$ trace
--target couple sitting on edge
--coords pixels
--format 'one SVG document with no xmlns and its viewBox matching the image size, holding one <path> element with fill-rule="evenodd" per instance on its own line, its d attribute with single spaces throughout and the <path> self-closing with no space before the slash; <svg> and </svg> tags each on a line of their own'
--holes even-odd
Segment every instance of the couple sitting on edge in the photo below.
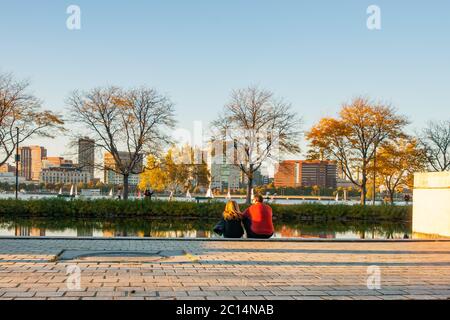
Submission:
<svg viewBox="0 0 450 320">
<path fill-rule="evenodd" d="M 214 229 L 217 233 L 222 234 L 226 238 L 241 238 L 244 233 L 244 228 L 248 238 L 252 238 L 267 239 L 273 236 L 274 230 L 272 219 L 272 211 L 271 207 L 263 203 L 263 197 L 260 195 L 255 195 L 253 199 L 253 204 L 241 214 L 238 204 L 234 201 L 229 201 L 226 205 L 225 210 L 223 213 L 223 220 L 221 221 L 219 230 Z"/>
</svg>

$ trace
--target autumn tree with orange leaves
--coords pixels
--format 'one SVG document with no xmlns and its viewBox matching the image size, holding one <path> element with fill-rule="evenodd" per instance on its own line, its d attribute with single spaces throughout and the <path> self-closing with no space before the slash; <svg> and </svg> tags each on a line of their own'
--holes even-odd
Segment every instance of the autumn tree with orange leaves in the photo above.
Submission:
<svg viewBox="0 0 450 320">
<path fill-rule="evenodd" d="M 406 139 L 398 139 L 383 144 L 377 152 L 377 162 L 376 175 L 377 183 L 385 187 L 389 197 L 390 203 L 394 204 L 394 195 L 402 188 L 406 187 L 410 189 L 413 187 L 413 182 L 414 172 L 417 172 L 426 169 L 426 165 L 427 159 L 422 149 L 418 147 L 418 143 L 415 139 L 410 138 Z M 368 170 L 373 172 L 373 164 Z"/>
<path fill-rule="evenodd" d="M 365 205 L 368 179 L 369 168 L 375 157 L 378 148 L 384 143 L 404 136 L 403 129 L 409 123 L 405 117 L 397 114 L 394 108 L 388 105 L 372 101 L 367 98 L 359 97 L 343 105 L 338 117 L 334 118 L 323 118 L 305 135 L 310 144 L 310 156 L 316 158 L 325 158 L 336 160 L 343 174 L 353 183 L 361 189 L 361 204 Z"/>
</svg>

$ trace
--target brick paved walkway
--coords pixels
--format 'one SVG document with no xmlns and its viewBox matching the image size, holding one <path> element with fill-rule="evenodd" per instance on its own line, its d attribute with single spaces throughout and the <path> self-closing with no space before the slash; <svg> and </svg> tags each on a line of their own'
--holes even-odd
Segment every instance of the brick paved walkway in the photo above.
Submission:
<svg viewBox="0 0 450 320">
<path fill-rule="evenodd" d="M 0 239 L 0 299 L 212 299 L 446 299 L 450 299 L 450 242 L 335 242 L 239 241 L 126 240 Z M 70 289 L 72 275 L 66 273 L 75 265 L 81 269 L 81 289 Z M 380 288 L 368 289 L 367 278 L 376 274 L 377 269 L 369 266 L 378 266 L 381 273 Z"/>
</svg>

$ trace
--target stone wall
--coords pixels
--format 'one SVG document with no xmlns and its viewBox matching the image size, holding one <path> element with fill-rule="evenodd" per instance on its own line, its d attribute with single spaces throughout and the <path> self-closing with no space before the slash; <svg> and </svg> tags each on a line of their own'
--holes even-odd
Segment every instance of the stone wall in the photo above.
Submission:
<svg viewBox="0 0 450 320">
<path fill-rule="evenodd" d="M 450 237 L 450 172 L 439 172 L 435 173 L 416 173 L 414 177 L 413 210 L 413 233 L 417 233 Z"/>
</svg>

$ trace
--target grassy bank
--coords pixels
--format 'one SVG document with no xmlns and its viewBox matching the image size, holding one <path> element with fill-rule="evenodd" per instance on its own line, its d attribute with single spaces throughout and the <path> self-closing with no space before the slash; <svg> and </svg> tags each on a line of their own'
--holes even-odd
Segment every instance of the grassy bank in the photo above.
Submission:
<svg viewBox="0 0 450 320">
<path fill-rule="evenodd" d="M 94 218 L 105 219 L 128 218 L 159 218 L 163 217 L 174 218 L 219 218 L 224 208 L 224 203 L 220 202 L 202 203 L 184 202 L 148 201 L 137 200 L 133 201 L 101 200 L 78 200 L 68 201 L 61 199 L 43 199 L 39 200 L 16 201 L 12 200 L 0 200 L 0 217 L 61 218 L 67 217 L 74 218 Z M 364 206 L 310 204 L 272 205 L 274 218 L 285 221 L 306 220 L 316 221 L 327 220 L 355 220 L 378 221 L 398 221 L 411 220 L 411 206 Z M 242 205 L 242 211 L 247 207 Z"/>
</svg>

